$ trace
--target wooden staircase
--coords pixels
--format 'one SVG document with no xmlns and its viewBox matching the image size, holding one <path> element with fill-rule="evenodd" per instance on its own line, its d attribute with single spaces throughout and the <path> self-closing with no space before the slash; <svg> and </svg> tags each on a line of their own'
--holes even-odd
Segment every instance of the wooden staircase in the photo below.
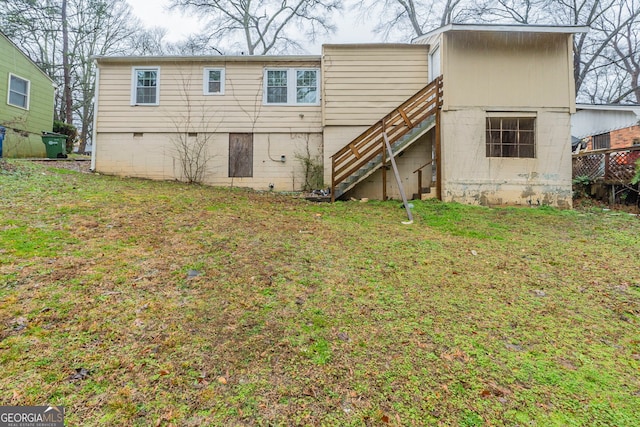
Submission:
<svg viewBox="0 0 640 427">
<path fill-rule="evenodd" d="M 387 157 L 383 133 L 387 134 L 394 156 L 410 146 L 415 141 L 435 126 L 436 130 L 436 157 L 439 157 L 439 112 L 442 105 L 442 76 L 440 76 L 369 128 L 332 156 L 332 170 L 331 201 L 334 201 L 387 163 Z"/>
</svg>

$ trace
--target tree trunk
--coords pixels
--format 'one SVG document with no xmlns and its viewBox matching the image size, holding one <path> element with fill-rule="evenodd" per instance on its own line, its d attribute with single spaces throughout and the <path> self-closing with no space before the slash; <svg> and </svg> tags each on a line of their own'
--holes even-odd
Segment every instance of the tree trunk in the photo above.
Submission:
<svg viewBox="0 0 640 427">
<path fill-rule="evenodd" d="M 69 45 L 67 11 L 67 0 L 62 0 L 62 24 L 63 46 L 63 61 L 64 83 L 63 93 L 64 103 L 64 121 L 69 124 L 73 124 L 72 103 L 71 82 L 69 58 Z"/>
</svg>

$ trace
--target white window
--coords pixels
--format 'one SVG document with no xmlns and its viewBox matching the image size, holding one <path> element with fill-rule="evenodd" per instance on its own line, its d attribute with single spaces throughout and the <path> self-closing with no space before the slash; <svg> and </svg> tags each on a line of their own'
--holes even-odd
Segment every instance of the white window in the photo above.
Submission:
<svg viewBox="0 0 640 427">
<path fill-rule="evenodd" d="M 319 105 L 319 70 L 315 69 L 299 69 L 289 68 L 287 69 L 266 69 L 265 72 L 264 104 L 287 105 Z"/>
<path fill-rule="evenodd" d="M 8 87 L 9 87 L 7 103 L 14 106 L 24 109 L 29 109 L 29 102 L 30 82 L 27 80 L 10 73 L 9 76 L 9 82 Z"/>
<path fill-rule="evenodd" d="M 220 95 L 224 94 L 225 80 L 225 70 L 222 68 L 205 68 L 203 78 L 203 90 L 205 95 Z"/>
<path fill-rule="evenodd" d="M 131 105 L 159 105 L 159 83 L 160 71 L 159 67 L 150 67 L 140 68 L 134 67 L 132 74 L 132 94 Z"/>
</svg>

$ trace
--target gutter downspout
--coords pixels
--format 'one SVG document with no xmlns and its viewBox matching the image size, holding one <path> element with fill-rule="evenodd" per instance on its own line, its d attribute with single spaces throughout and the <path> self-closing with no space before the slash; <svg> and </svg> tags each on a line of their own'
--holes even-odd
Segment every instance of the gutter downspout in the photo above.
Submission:
<svg viewBox="0 0 640 427">
<path fill-rule="evenodd" d="M 98 106 L 100 75 L 100 71 L 96 58 L 94 61 L 96 66 L 94 102 L 94 111 L 92 135 L 92 144 L 91 161 L 90 170 L 95 173 L 96 163 L 97 139 L 97 128 Z"/>
</svg>

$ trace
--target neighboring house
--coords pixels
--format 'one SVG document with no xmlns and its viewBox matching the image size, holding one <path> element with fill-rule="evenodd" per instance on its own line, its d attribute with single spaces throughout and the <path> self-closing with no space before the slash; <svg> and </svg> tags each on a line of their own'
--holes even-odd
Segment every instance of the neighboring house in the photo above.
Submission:
<svg viewBox="0 0 640 427">
<path fill-rule="evenodd" d="M 44 157 L 46 153 L 41 138 L 41 131 L 51 131 L 53 126 L 55 84 L 39 67 L 10 40 L 0 32 L 0 86 L 0 126 L 4 126 L 7 130 L 3 145 L 3 157 Z"/>
<path fill-rule="evenodd" d="M 598 105 L 578 104 L 576 113 L 572 117 L 572 135 L 574 140 L 573 151 L 573 177 L 583 179 L 588 178 L 592 184 L 591 191 L 600 196 L 607 193 L 610 203 L 614 203 L 619 194 L 625 194 L 636 173 L 636 163 L 640 156 L 640 105 Z M 615 187 L 621 185 L 623 193 Z"/>
<path fill-rule="evenodd" d="M 571 207 L 570 115 L 575 109 L 572 57 L 572 35 L 587 30 L 583 27 L 468 25 L 451 24 L 419 38 L 412 44 L 325 45 L 320 56 L 120 57 L 97 57 L 99 71 L 92 169 L 100 172 L 157 179 L 188 179 L 184 165 L 185 147 L 205 147 L 206 172 L 202 181 L 215 185 L 233 185 L 280 191 L 300 190 L 307 180 L 308 163 L 324 167 L 324 182 L 331 186 L 334 197 L 400 198 L 400 190 L 390 170 L 384 142 L 386 136 L 394 153 L 402 185 L 408 194 L 432 193 L 444 200 L 487 205 L 546 204 L 563 207 Z"/>
<path fill-rule="evenodd" d="M 572 136 L 578 140 L 583 141 L 583 149 L 589 150 L 627 148 L 636 145 L 640 145 L 640 105 L 601 105 L 579 104 L 576 107 L 576 112 L 572 117 Z"/>
</svg>

